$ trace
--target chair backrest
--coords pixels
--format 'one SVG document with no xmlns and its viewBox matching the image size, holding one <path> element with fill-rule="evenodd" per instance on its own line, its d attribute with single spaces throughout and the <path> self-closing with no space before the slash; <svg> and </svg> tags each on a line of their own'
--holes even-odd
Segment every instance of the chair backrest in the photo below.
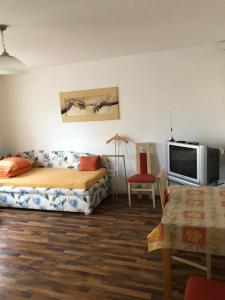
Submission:
<svg viewBox="0 0 225 300">
<path fill-rule="evenodd" d="M 165 198 L 166 191 L 167 187 L 167 181 L 166 174 L 164 170 L 160 170 L 159 174 L 157 176 L 157 181 L 159 186 L 159 190 L 161 202 L 162 211 L 164 208 L 166 199 Z"/>
<path fill-rule="evenodd" d="M 136 167 L 137 173 L 141 173 L 140 170 L 140 153 L 142 153 L 144 151 L 146 154 L 147 162 L 146 160 L 147 166 L 147 173 L 150 174 L 151 174 L 151 144 L 149 143 L 136 143 Z"/>
</svg>

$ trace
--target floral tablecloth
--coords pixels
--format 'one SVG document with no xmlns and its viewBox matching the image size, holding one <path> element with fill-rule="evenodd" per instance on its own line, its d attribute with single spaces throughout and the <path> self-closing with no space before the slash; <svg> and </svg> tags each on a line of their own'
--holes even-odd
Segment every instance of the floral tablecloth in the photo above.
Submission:
<svg viewBox="0 0 225 300">
<path fill-rule="evenodd" d="M 225 188 L 221 187 L 213 187 L 209 186 L 205 187 L 195 187 L 178 185 L 171 188 L 170 191 L 169 198 L 165 207 L 161 223 L 148 235 L 148 250 L 150 251 L 162 248 L 168 248 L 196 252 L 208 253 L 218 255 L 225 255 Z"/>
</svg>

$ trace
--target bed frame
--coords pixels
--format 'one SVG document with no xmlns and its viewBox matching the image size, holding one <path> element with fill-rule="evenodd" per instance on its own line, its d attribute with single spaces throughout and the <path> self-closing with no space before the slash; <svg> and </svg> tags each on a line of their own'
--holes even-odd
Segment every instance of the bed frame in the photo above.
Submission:
<svg viewBox="0 0 225 300">
<path fill-rule="evenodd" d="M 91 188 L 85 189 L 74 189 L 52 188 L 39 188 L 4 186 L 0 186 L 0 207 L 10 207 L 31 209 L 48 210 L 60 211 L 79 212 L 88 215 L 100 204 L 102 200 L 108 196 L 110 187 L 108 174 L 92 186 Z M 62 168 L 79 168 L 80 156 L 91 155 L 87 153 L 82 153 L 70 151 L 52 151 L 35 150 L 15 154 L 8 154 L 1 157 L 18 156 L 25 157 L 35 161 L 35 167 Z"/>
</svg>

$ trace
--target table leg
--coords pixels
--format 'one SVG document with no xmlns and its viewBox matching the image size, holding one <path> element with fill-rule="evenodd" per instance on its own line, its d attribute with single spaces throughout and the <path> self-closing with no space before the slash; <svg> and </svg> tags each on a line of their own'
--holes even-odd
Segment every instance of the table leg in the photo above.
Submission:
<svg viewBox="0 0 225 300">
<path fill-rule="evenodd" d="M 212 264 L 211 259 L 211 255 L 212 254 L 206 253 L 206 267 L 207 275 L 207 279 L 211 279 L 212 274 L 211 273 Z"/>
<path fill-rule="evenodd" d="M 164 300 L 172 300 L 172 286 L 171 269 L 171 253 L 170 249 L 164 249 L 162 250 L 163 266 L 164 286 Z"/>
</svg>

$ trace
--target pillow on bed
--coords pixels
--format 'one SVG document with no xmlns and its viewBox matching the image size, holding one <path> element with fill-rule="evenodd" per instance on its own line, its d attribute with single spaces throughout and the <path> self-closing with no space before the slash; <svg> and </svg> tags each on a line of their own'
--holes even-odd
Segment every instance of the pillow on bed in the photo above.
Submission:
<svg viewBox="0 0 225 300">
<path fill-rule="evenodd" d="M 9 157 L 2 160 L 0 160 L 0 173 L 1 175 L 16 174 L 13 176 L 26 172 L 29 168 L 29 170 L 32 168 L 33 160 L 28 159 L 21 157 Z M 14 177 L 12 176 L 7 176 L 10 177 Z"/>
<path fill-rule="evenodd" d="M 93 171 L 97 170 L 101 167 L 100 164 L 100 156 L 81 156 L 80 159 L 80 165 L 79 170 L 82 171 Z"/>
<path fill-rule="evenodd" d="M 30 166 L 28 167 L 19 169 L 13 172 L 8 173 L 6 174 L 0 173 L 0 178 L 5 178 L 5 179 L 17 176 L 26 172 L 27 172 L 32 169 L 32 166 Z"/>
</svg>

